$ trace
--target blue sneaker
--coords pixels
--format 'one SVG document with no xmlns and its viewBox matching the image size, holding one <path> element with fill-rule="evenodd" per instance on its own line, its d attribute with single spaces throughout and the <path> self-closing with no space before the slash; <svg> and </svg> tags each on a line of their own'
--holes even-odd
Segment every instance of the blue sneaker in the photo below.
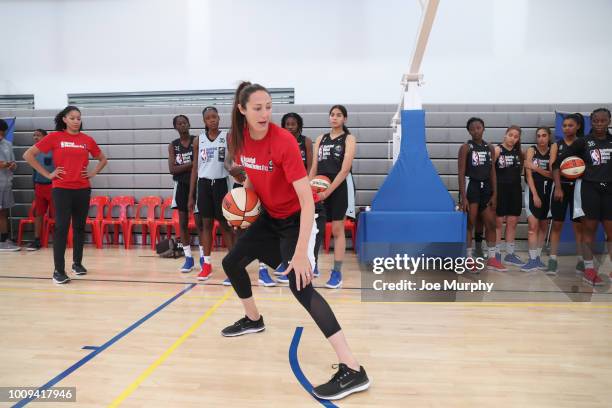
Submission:
<svg viewBox="0 0 612 408">
<path fill-rule="evenodd" d="M 318 278 L 320 275 L 320 271 L 318 269 L 318 265 L 315 265 L 315 268 L 313 272 L 313 276 L 314 278 Z"/>
<path fill-rule="evenodd" d="M 230 278 L 226 278 L 222 283 L 223 286 L 230 286 L 232 285 L 230 280 L 228 279 Z"/>
<path fill-rule="evenodd" d="M 289 280 L 288 276 L 284 275 L 280 275 L 276 276 L 276 282 L 282 284 L 289 284 Z"/>
<path fill-rule="evenodd" d="M 545 271 L 547 269 L 547 265 L 542 262 L 540 258 L 540 256 L 539 255 L 536 259 L 536 264 L 537 262 L 538 269 Z"/>
<path fill-rule="evenodd" d="M 329 279 L 326 283 L 325 285 L 327 288 L 336 289 L 341 287 L 342 283 L 342 273 L 332 269 L 331 274 Z"/>
<path fill-rule="evenodd" d="M 524 262 L 515 254 L 514 253 L 510 254 L 507 254 L 504 258 L 504 263 L 519 266 L 523 266 Z"/>
<path fill-rule="evenodd" d="M 258 281 L 260 285 L 262 285 L 266 287 L 276 286 L 276 282 L 271 278 L 268 272 L 267 268 L 260 268 L 259 271 L 259 277 Z"/>
<path fill-rule="evenodd" d="M 186 257 L 183 265 L 180 270 L 182 273 L 186 273 L 191 272 L 194 268 L 194 261 L 193 257 Z"/>
<path fill-rule="evenodd" d="M 495 255 L 496 260 L 500 262 L 501 264 L 501 252 L 496 252 Z"/>
<path fill-rule="evenodd" d="M 521 271 L 525 272 L 529 272 L 538 270 L 539 268 L 538 259 L 532 259 L 530 258 L 528 262 L 525 264 L 521 266 Z"/>
<path fill-rule="evenodd" d="M 280 263 L 282 264 L 278 266 L 278 268 L 274 271 L 274 275 L 277 276 L 282 276 L 282 274 L 286 271 L 287 267 L 284 263 Z"/>
</svg>

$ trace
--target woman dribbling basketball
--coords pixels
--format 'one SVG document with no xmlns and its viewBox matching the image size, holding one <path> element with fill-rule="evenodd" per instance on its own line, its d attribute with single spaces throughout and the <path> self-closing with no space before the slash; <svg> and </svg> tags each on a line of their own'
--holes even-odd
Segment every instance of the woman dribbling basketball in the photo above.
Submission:
<svg viewBox="0 0 612 408">
<path fill-rule="evenodd" d="M 338 371 L 329 382 L 313 389 L 315 396 L 326 399 L 338 399 L 368 388 L 370 383 L 365 371 L 354 358 L 338 322 L 327 302 L 311 285 L 314 260 L 313 248 L 317 230 L 314 226 L 314 199 L 296 140 L 289 132 L 270 122 L 272 114 L 272 101 L 267 89 L 260 85 L 243 82 L 236 91 L 233 109 L 229 149 L 230 157 L 245 168 L 248 177 L 244 187 L 255 189 L 263 207 L 262 213 L 238 240 L 223 260 L 223 267 L 244 307 L 246 316 L 222 330 L 222 335 L 228 337 L 264 331 L 264 320 L 256 307 L 252 292 L 250 279 L 245 267 L 256 258 L 270 265 L 277 265 L 284 261 L 289 265 L 285 273 L 289 278 L 292 293 L 310 314 L 331 345 L 339 358 Z"/>
</svg>

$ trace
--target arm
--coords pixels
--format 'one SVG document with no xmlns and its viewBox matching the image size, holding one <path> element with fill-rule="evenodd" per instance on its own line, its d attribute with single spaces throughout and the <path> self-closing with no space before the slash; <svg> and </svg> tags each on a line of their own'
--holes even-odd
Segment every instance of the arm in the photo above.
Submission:
<svg viewBox="0 0 612 408">
<path fill-rule="evenodd" d="M 243 166 L 236 165 L 229 157 L 229 154 L 226 154 L 224 162 L 224 167 L 230 174 L 233 177 L 240 183 L 243 184 L 246 178 L 246 174 L 245 174 Z"/>
<path fill-rule="evenodd" d="M 306 158 L 307 164 L 307 173 L 310 174 L 310 172 L 313 162 L 313 154 L 312 156 L 313 148 L 313 144 L 310 138 L 309 137 L 305 137 Z"/>
<path fill-rule="evenodd" d="M 526 154 L 525 163 L 526 164 L 525 169 L 525 174 L 528 186 L 533 197 L 535 207 L 540 208 L 542 203 L 536 189 L 535 184 L 533 179 L 532 168 L 532 162 L 534 153 L 534 149 L 528 149 Z"/>
<path fill-rule="evenodd" d="M 496 209 L 497 195 L 497 185 L 496 174 L 495 163 L 498 156 L 497 152 L 499 148 L 495 148 L 491 147 L 491 151 L 492 157 L 495 157 L 491 165 L 490 175 L 492 194 L 491 198 L 487 204 L 494 210 Z"/>
<path fill-rule="evenodd" d="M 92 178 L 96 176 L 107 164 L 108 160 L 105 155 L 101 150 L 98 156 L 94 157 L 95 160 L 99 160 L 96 166 L 92 172 L 86 172 L 87 178 Z"/>
<path fill-rule="evenodd" d="M 354 136 L 348 135 L 345 143 L 346 148 L 344 157 L 341 169 L 337 176 L 336 176 L 328 189 L 318 194 L 320 199 L 323 200 L 331 195 L 336 188 L 345 180 L 349 173 L 352 166 L 352 162 L 355 154 L 356 146 L 356 142 Z"/>
<path fill-rule="evenodd" d="M 318 166 L 318 158 L 315 158 L 315 156 L 319 150 L 319 146 L 322 138 L 321 134 L 316 140 L 315 145 L 314 143 L 312 162 L 311 167 L 309 173 L 309 177 L 310 179 L 314 178 L 317 174 Z"/>
<path fill-rule="evenodd" d="M 196 188 L 197 174 L 199 155 L 199 135 L 194 140 L 192 148 L 193 150 L 193 158 L 191 171 L 190 178 L 190 185 L 188 199 L 188 208 L 191 214 L 193 213 L 195 205 L 194 195 Z"/>
<path fill-rule="evenodd" d="M 190 171 L 192 167 L 192 163 L 188 163 L 180 165 L 175 164 L 173 147 L 171 143 L 168 146 L 168 161 L 169 171 L 171 175 L 176 175 Z"/>
<path fill-rule="evenodd" d="M 62 179 L 61 175 L 65 173 L 62 167 L 57 167 L 51 174 L 36 160 L 36 156 L 41 152 L 36 146 L 31 146 L 23 155 L 23 159 L 35 170 L 40 174 L 46 178 L 51 179 L 51 180 L 57 178 Z"/>
<path fill-rule="evenodd" d="M 467 199 L 466 190 L 465 180 L 466 166 L 466 160 L 468 148 L 467 144 L 463 144 L 459 149 L 458 160 L 458 176 L 459 196 L 460 206 L 463 212 L 467 212 L 469 209 L 469 204 Z"/>
<path fill-rule="evenodd" d="M 284 273 L 286 276 L 291 270 L 295 271 L 297 291 L 309 284 L 312 278 L 312 267 L 308 255 L 308 246 L 312 231 L 314 219 L 314 202 L 310 186 L 308 177 L 304 177 L 292 183 L 299 200 L 301 209 L 299 234 L 294 254 L 289 266 Z"/>
</svg>

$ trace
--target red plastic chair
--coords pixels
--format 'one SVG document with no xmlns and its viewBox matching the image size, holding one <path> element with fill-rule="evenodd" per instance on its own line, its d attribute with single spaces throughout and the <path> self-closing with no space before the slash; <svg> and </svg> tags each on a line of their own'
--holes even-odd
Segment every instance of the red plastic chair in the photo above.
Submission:
<svg viewBox="0 0 612 408">
<path fill-rule="evenodd" d="M 106 237 L 106 241 L 110 243 L 110 235 L 108 227 L 112 225 L 113 227 L 113 243 L 118 245 L 119 239 L 119 228 L 124 236 L 124 244 L 127 248 L 126 241 L 126 235 L 128 227 L 128 220 L 127 213 L 129 206 L 134 207 L 135 203 L 135 200 L 133 196 L 117 196 L 112 198 L 110 203 L 108 212 L 106 216 L 102 221 L 101 230 L 101 236 Z M 119 218 L 112 218 L 112 210 L 117 207 L 119 208 Z"/>
<path fill-rule="evenodd" d="M 136 211 L 135 218 L 128 221 L 126 240 L 126 248 L 129 249 L 132 243 L 132 234 L 134 226 L 139 225 L 142 227 L 142 244 L 146 245 L 147 232 L 150 231 L 151 235 L 150 239 L 152 244 L 154 241 L 154 236 L 152 232 L 155 220 L 155 209 L 161 206 L 162 202 L 161 198 L 157 196 L 147 196 L 140 199 L 136 207 Z M 144 210 L 146 210 L 146 218 L 142 218 Z"/>
<path fill-rule="evenodd" d="M 55 223 L 54 213 L 50 213 L 46 218 L 46 219 L 43 223 L 43 229 L 41 242 L 41 246 L 47 248 L 49 242 L 49 238 L 51 234 L 54 230 L 56 222 Z M 73 245 L 73 233 L 72 224 L 70 223 L 67 240 L 67 248 L 71 248 Z"/>
<path fill-rule="evenodd" d="M 180 239 L 180 232 L 179 219 L 178 210 L 174 209 L 172 218 L 173 222 L 173 226 L 178 242 Z M 194 214 L 192 212 L 189 216 L 188 227 L 188 231 L 192 231 L 193 230 L 198 231 L 195 222 Z"/>
<path fill-rule="evenodd" d="M 344 225 L 344 230 L 351 232 L 352 243 L 353 245 L 353 249 L 355 249 L 356 243 L 356 233 L 357 229 L 356 224 L 354 220 L 350 218 L 346 218 Z M 332 222 L 327 222 L 325 226 L 324 241 L 324 249 L 328 254 L 330 249 L 330 244 L 332 233 Z"/>
<path fill-rule="evenodd" d="M 23 230 L 24 226 L 30 224 L 34 225 L 35 221 L 35 205 L 36 201 L 35 200 L 32 204 L 30 209 L 28 213 L 28 217 L 19 221 L 18 230 L 18 246 L 21 246 L 22 242 L 23 234 Z"/>
<path fill-rule="evenodd" d="M 166 234 L 168 239 L 170 239 L 172 234 L 172 230 L 175 222 L 172 216 L 170 218 L 165 218 L 166 211 L 171 207 L 173 199 L 172 196 L 164 199 L 161 205 L 160 216 L 159 218 L 155 220 L 151 228 L 151 249 L 155 250 L 156 243 L 161 240 L 161 227 L 166 227 Z M 172 209 L 172 215 L 176 212 Z"/>
<path fill-rule="evenodd" d="M 92 240 L 95 245 L 98 249 L 102 248 L 102 236 L 101 232 L 102 226 L 102 222 L 104 218 L 104 212 L 105 208 L 109 205 L 110 201 L 109 197 L 103 196 L 97 196 L 95 197 L 91 197 L 89 205 L 90 209 L 96 207 L 96 213 L 95 217 L 88 217 L 86 221 L 86 225 L 90 225 L 92 229 Z"/>
</svg>

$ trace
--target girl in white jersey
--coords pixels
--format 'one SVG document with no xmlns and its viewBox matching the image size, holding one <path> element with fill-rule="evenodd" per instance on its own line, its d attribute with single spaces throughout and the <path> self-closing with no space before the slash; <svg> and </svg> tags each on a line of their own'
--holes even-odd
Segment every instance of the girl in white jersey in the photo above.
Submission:
<svg viewBox="0 0 612 408">
<path fill-rule="evenodd" d="M 201 271 L 198 276 L 198 280 L 207 280 L 212 272 L 211 257 L 213 224 L 215 219 L 219 221 L 221 232 L 225 243 L 230 250 L 233 245 L 234 237 L 231 229 L 226 222 L 222 213 L 222 200 L 227 193 L 230 171 L 227 159 L 227 132 L 219 130 L 219 116 L 216 107 L 207 107 L 202 111 L 205 128 L 193 142 L 193 164 L 190 181 L 189 210 L 193 211 L 197 202 L 197 209 L 202 221 L 202 227 L 199 231 L 200 242 L 205 255 L 201 261 Z M 232 175 L 238 177 L 241 172 L 240 169 L 231 169 Z M 197 190 L 197 201 L 194 198 Z"/>
</svg>

